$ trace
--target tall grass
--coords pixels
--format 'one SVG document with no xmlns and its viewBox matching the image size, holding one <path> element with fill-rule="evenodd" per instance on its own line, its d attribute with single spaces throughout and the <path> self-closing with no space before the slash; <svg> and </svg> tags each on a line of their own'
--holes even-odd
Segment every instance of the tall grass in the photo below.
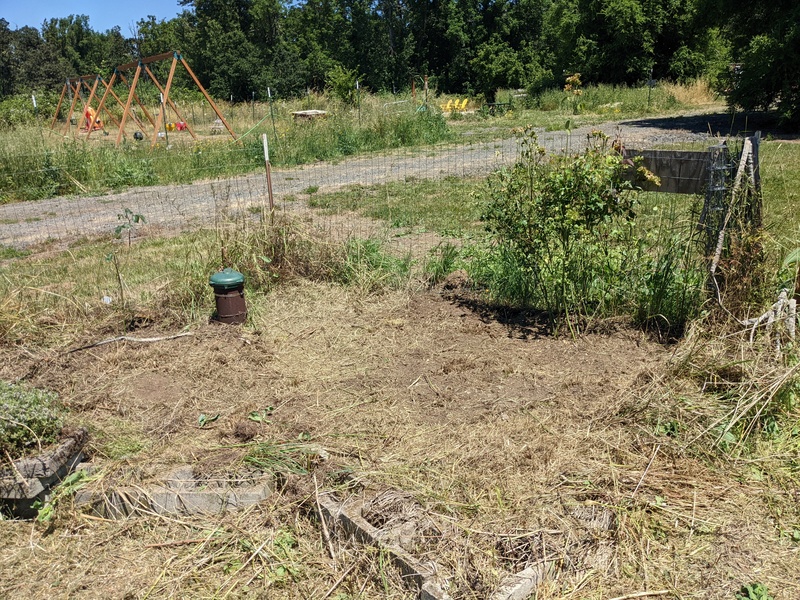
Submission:
<svg viewBox="0 0 800 600">
<path fill-rule="evenodd" d="M 646 86 L 637 87 L 605 85 L 588 85 L 583 87 L 577 114 L 593 114 L 607 116 L 629 116 L 672 111 L 688 105 L 688 102 L 681 102 L 676 95 L 674 86 L 657 85 L 652 89 Z M 569 95 L 561 90 L 549 90 L 533 100 L 535 105 L 543 111 L 564 111 L 568 106 Z M 684 95 L 684 100 L 688 100 L 692 96 Z"/>
<path fill-rule="evenodd" d="M 406 111 L 395 113 L 365 108 L 360 112 L 333 105 L 330 117 L 309 122 L 293 122 L 290 111 L 297 106 L 281 104 L 271 108 L 276 120 L 270 118 L 269 105 L 258 107 L 265 114 L 256 126 L 240 133 L 240 143 L 235 143 L 228 137 L 212 136 L 198 128 L 199 140 L 194 143 L 186 132 L 171 134 L 168 146 L 164 138 L 151 151 L 149 142 L 126 141 L 118 148 L 113 147 L 113 137 L 97 132 L 89 139 L 76 140 L 42 128 L 22 127 L 0 133 L 0 139 L 7 143 L 0 144 L 0 202 L 39 199 L 62 195 L 100 193 L 129 186 L 182 183 L 204 178 L 246 173 L 263 168 L 263 152 L 260 135 L 265 132 L 270 140 L 271 160 L 275 166 L 301 164 L 322 160 L 329 160 L 354 154 L 409 146 L 434 144 L 453 137 L 440 113 Z M 214 116 L 208 109 L 205 116 L 209 119 Z"/>
<path fill-rule="evenodd" d="M 4 277 L 0 279 L 0 342 L 12 343 L 68 345 L 81 335 L 82 329 L 100 326 L 112 331 L 122 331 L 141 323 L 157 322 L 164 326 L 184 326 L 207 320 L 213 310 L 214 301 L 208 278 L 221 267 L 231 267 L 245 274 L 247 301 L 257 307 L 273 287 L 305 279 L 343 285 L 365 294 L 404 286 L 410 278 L 411 260 L 407 257 L 398 257 L 387 251 L 379 241 L 370 239 L 331 240 L 299 220 L 283 218 L 256 220 L 244 216 L 238 221 L 229 221 L 212 230 L 203 230 L 165 238 L 144 238 L 131 245 L 108 239 L 84 242 L 61 253 L 45 256 L 33 255 L 8 259 L 3 267 Z"/>
</svg>

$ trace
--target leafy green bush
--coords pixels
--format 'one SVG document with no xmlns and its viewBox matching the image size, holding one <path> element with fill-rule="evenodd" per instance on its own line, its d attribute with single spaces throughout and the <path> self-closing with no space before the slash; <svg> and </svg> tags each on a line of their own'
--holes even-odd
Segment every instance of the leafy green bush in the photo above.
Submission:
<svg viewBox="0 0 800 600">
<path fill-rule="evenodd" d="M 491 236 L 485 248 L 474 248 L 469 268 L 473 279 L 487 288 L 494 300 L 546 312 L 555 323 L 576 316 L 630 315 L 646 326 L 654 326 L 669 338 L 681 334 L 687 321 L 696 314 L 702 302 L 704 274 L 688 236 L 651 235 L 636 226 L 634 209 L 638 194 L 631 171 L 633 166 L 608 144 L 608 138 L 600 133 L 593 134 L 585 151 L 579 155 L 546 157 L 533 132 L 527 129 L 522 137 L 522 159 L 512 168 L 497 172 L 489 179 L 489 199 L 482 219 Z M 648 171 L 638 167 L 635 174 L 654 179 Z"/>
<path fill-rule="evenodd" d="M 590 310 L 602 303 L 612 290 L 607 283 L 617 278 L 627 258 L 609 243 L 609 236 L 616 235 L 634 218 L 634 188 L 625 177 L 622 156 L 606 147 L 607 139 L 601 134 L 594 135 L 588 150 L 575 157 L 546 157 L 532 130 L 525 130 L 522 139 L 522 158 L 512 169 L 499 171 L 490 180 L 490 197 L 483 219 L 496 247 L 497 263 L 491 269 L 494 275 L 488 283 L 502 299 L 545 310 L 555 319 L 576 311 Z M 623 227 L 615 232 L 609 225 L 616 222 Z"/>
<path fill-rule="evenodd" d="M 338 98 L 346 104 L 353 105 L 357 102 L 358 92 L 356 88 L 356 83 L 358 79 L 363 79 L 363 76 L 359 76 L 357 71 L 344 68 L 341 64 L 337 64 L 326 73 L 326 85 L 334 96 Z"/>
<path fill-rule="evenodd" d="M 57 105 L 58 94 L 48 91 L 35 91 L 37 107 L 33 106 L 32 96 L 28 94 L 19 94 L 7 97 L 0 101 L 0 128 L 38 123 L 44 125 L 52 116 Z"/>
<path fill-rule="evenodd" d="M 59 404 L 56 394 L 33 388 L 29 388 L 0 381 L 0 449 L 4 454 L 19 455 L 31 448 L 54 442 L 62 426 L 63 409 Z"/>
</svg>

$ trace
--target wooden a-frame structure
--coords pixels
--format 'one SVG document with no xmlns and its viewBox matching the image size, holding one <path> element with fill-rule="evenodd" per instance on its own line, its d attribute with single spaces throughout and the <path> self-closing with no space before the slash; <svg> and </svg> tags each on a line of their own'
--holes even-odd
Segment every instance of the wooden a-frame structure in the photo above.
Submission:
<svg viewBox="0 0 800 600">
<path fill-rule="evenodd" d="M 100 83 L 105 88 L 95 113 L 105 112 L 118 127 L 115 145 L 118 147 L 125 133 L 125 125 L 130 118 L 142 133 L 151 139 L 151 148 L 157 143 L 159 131 L 165 125 L 164 110 L 168 105 L 185 125 L 193 139 L 197 139 L 196 133 L 169 96 L 175 72 L 178 64 L 182 65 L 233 139 L 238 140 L 236 135 L 179 51 L 171 51 L 130 62 L 116 67 L 108 83 L 99 75 L 78 77 L 66 81 L 50 128 L 54 129 L 60 108 L 68 93 L 71 97 L 71 104 L 66 122 L 68 128 L 83 86 L 90 91 L 90 96 L 85 105 L 90 105 L 99 96 L 98 91 Z M 154 117 L 146 108 L 136 92 L 137 87 L 143 78 L 149 78 L 157 88 L 163 99 L 163 106 Z M 150 66 L 154 63 L 172 59 L 166 84 L 162 86 Z M 109 96 L 122 108 L 122 117 L 119 121 L 108 109 Z M 122 83 L 127 91 L 127 99 L 124 103 L 114 90 L 114 86 Z M 149 123 L 150 128 L 135 114 L 132 108 L 134 101 Z M 129 79 L 124 73 L 134 70 L 133 76 Z M 87 131 L 87 140 L 91 135 L 93 127 Z M 94 78 L 93 86 L 87 83 Z"/>
<path fill-rule="evenodd" d="M 71 125 L 71 121 L 80 101 L 80 112 L 82 115 L 86 107 L 92 107 L 96 115 L 100 116 L 100 110 L 104 110 L 109 119 L 119 126 L 120 122 L 106 107 L 100 106 L 95 110 L 93 104 L 99 97 L 97 93 L 101 82 L 108 89 L 107 85 L 100 75 L 87 75 L 67 79 L 61 93 L 50 128 L 55 129 L 59 112 L 66 98 L 70 101 L 70 105 L 65 124 L 61 129 L 64 133 L 68 133 Z M 88 91 L 88 99 L 83 101 L 83 91 Z M 93 128 L 88 128 L 90 133 Z"/>
</svg>

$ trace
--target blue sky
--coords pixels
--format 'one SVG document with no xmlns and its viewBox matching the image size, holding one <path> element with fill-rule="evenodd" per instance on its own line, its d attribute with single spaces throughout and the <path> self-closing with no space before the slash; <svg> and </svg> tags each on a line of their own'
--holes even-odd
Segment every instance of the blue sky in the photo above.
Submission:
<svg viewBox="0 0 800 600">
<path fill-rule="evenodd" d="M 158 19 L 171 19 L 184 9 L 175 0 L 0 0 L 0 17 L 9 22 L 9 27 L 13 29 L 30 26 L 40 29 L 43 21 L 47 19 L 64 17 L 74 14 L 84 14 L 89 16 L 89 23 L 93 30 L 101 32 L 119 25 L 124 36 L 129 36 L 131 27 L 137 21 L 149 15 L 153 15 Z"/>
</svg>

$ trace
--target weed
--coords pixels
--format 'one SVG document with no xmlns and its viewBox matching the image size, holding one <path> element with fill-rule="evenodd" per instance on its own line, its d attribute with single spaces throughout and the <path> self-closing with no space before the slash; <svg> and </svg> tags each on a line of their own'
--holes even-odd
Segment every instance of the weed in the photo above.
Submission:
<svg viewBox="0 0 800 600">
<path fill-rule="evenodd" d="M 581 98 L 583 94 L 582 85 L 579 72 L 574 74 L 566 78 L 566 82 L 563 89 L 565 94 L 564 102 L 567 104 L 573 114 L 576 115 L 581 113 L 584 107 Z"/>
<path fill-rule="evenodd" d="M 334 280 L 342 284 L 354 286 L 367 293 L 372 293 L 386 287 L 395 287 L 407 280 L 410 273 L 411 261 L 410 257 L 399 258 L 384 251 L 379 241 L 371 239 L 364 240 L 354 238 L 347 241 L 343 249 L 342 261 L 336 268 L 333 276 Z"/>
<path fill-rule="evenodd" d="M 117 238 L 121 237 L 122 232 L 126 232 L 128 245 L 130 248 L 132 235 L 139 224 L 145 224 L 146 220 L 144 216 L 134 212 L 125 206 L 123 213 L 118 214 L 117 219 L 122 222 L 116 226 L 114 230 L 114 234 Z"/>
<path fill-rule="evenodd" d="M 704 286 L 706 279 L 704 264 L 696 252 L 693 241 L 680 233 L 676 233 L 655 246 L 655 257 L 651 251 L 643 256 L 643 260 L 647 263 L 637 300 L 635 318 L 641 324 L 656 331 L 665 339 L 677 339 L 682 335 L 688 323 L 697 316 L 704 300 Z"/>
<path fill-rule="evenodd" d="M 143 440 L 133 435 L 123 434 L 119 434 L 102 446 L 103 454 L 111 460 L 119 460 L 132 457 L 138 454 L 145 449 L 146 445 Z"/>
<path fill-rule="evenodd" d="M 460 251 L 458 247 L 449 242 L 441 242 L 429 252 L 429 257 L 424 267 L 424 271 L 430 284 L 434 285 L 443 279 L 458 268 L 460 256 Z"/>
<path fill-rule="evenodd" d="M 78 470 L 69 474 L 53 489 L 52 494 L 49 499 L 38 507 L 38 513 L 36 517 L 36 521 L 42 523 L 46 523 L 51 521 L 55 515 L 56 509 L 64 499 L 73 495 L 88 483 L 86 471 L 82 470 Z"/>
<path fill-rule="evenodd" d="M 218 420 L 221 415 L 218 413 L 214 415 L 207 415 L 201 413 L 198 417 L 198 427 L 202 429 L 207 425 L 214 422 Z"/>
<path fill-rule="evenodd" d="M 306 445 L 295 443 L 282 443 L 264 442 L 252 446 L 245 455 L 244 462 L 265 471 L 282 474 L 307 474 L 316 452 L 313 448 Z"/>
<path fill-rule="evenodd" d="M 16 248 L 9 246 L 5 246 L 0 244 L 0 260 L 5 260 L 9 259 L 22 258 L 30 255 L 30 251 L 26 250 L 20 250 Z"/>
<path fill-rule="evenodd" d="M 55 441 L 63 423 L 64 409 L 59 403 L 57 395 L 46 391 L 0 381 L 0 451 L 6 455 L 21 455 L 35 447 L 41 452 L 42 447 Z"/>
<path fill-rule="evenodd" d="M 774 597 L 770 593 L 767 587 L 763 584 L 759 582 L 755 582 L 750 584 L 744 585 L 742 587 L 735 595 L 736 600 L 774 600 Z"/>
</svg>

